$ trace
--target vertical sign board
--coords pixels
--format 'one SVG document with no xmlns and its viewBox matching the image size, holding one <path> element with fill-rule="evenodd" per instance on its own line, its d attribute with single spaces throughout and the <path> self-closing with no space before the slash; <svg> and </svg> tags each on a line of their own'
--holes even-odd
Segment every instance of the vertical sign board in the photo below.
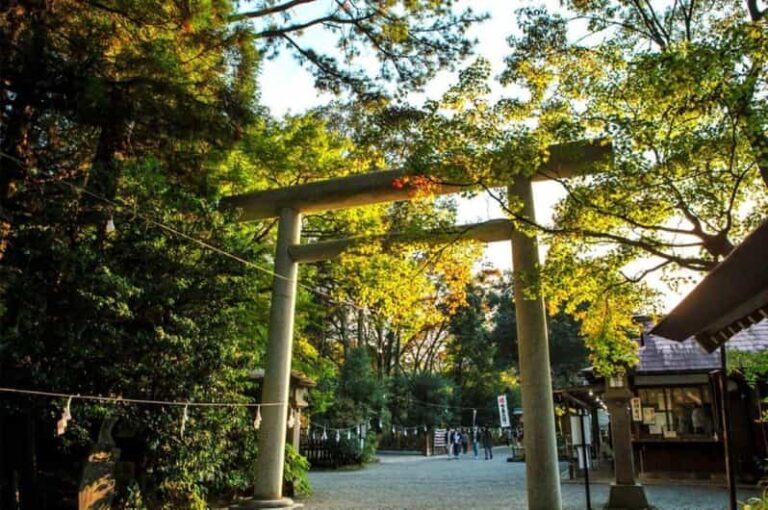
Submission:
<svg viewBox="0 0 768 510">
<path fill-rule="evenodd" d="M 507 399 L 506 395 L 499 395 L 497 398 L 498 405 L 500 417 L 500 424 L 502 428 L 507 428 L 511 426 L 508 410 Z"/>
<path fill-rule="evenodd" d="M 590 455 L 586 454 L 589 450 L 592 443 L 592 417 L 588 415 L 587 416 L 575 415 L 570 415 L 570 426 L 573 445 L 576 451 L 576 456 L 578 460 L 579 469 L 585 469 L 585 467 L 591 467 L 591 462 Z M 584 442 L 587 444 L 582 444 L 582 434 L 583 432 Z M 582 432 L 582 423 L 584 428 Z M 585 460 L 587 464 L 585 466 Z"/>
<path fill-rule="evenodd" d="M 445 450 L 448 454 L 448 446 L 446 440 L 446 435 L 447 429 L 435 429 L 433 439 L 433 451 L 441 450 Z"/>
<path fill-rule="evenodd" d="M 632 422 L 639 422 L 643 421 L 643 411 L 641 405 L 641 400 L 638 396 L 631 399 L 631 406 Z"/>
</svg>

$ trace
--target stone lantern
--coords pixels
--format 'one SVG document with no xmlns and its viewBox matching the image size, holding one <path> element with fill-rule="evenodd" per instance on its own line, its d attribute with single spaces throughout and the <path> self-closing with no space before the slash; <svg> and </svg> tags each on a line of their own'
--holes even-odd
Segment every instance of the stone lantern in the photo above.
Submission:
<svg viewBox="0 0 768 510">
<path fill-rule="evenodd" d="M 300 444 L 301 419 L 303 411 L 309 405 L 308 400 L 308 390 L 316 385 L 315 381 L 299 371 L 292 370 L 290 380 L 288 419 L 287 439 L 298 452 Z M 261 381 L 264 379 L 264 369 L 260 368 L 252 371 L 250 375 L 254 380 Z M 290 419 L 292 414 L 293 420 Z"/>
<path fill-rule="evenodd" d="M 631 430 L 630 400 L 634 395 L 630 390 L 626 373 L 606 378 L 606 385 L 603 397 L 610 413 L 614 458 L 615 481 L 611 484 L 608 502 L 604 509 L 638 510 L 650 508 L 642 485 L 636 482 L 635 477 Z"/>
</svg>

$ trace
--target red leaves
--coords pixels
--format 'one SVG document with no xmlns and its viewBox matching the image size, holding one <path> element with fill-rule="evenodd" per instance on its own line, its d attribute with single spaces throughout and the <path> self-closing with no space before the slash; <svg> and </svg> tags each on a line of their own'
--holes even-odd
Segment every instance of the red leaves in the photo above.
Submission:
<svg viewBox="0 0 768 510">
<path fill-rule="evenodd" d="M 402 189 L 406 187 L 413 192 L 414 197 L 420 197 L 433 194 L 437 189 L 438 183 L 426 176 L 420 175 L 416 175 L 412 176 L 405 176 L 393 179 L 392 183 L 392 187 L 396 189 Z"/>
</svg>

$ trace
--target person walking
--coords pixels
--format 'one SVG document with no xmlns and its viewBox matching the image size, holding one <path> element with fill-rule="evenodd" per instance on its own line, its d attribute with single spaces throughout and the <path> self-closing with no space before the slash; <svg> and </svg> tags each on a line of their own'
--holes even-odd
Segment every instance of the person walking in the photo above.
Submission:
<svg viewBox="0 0 768 510">
<path fill-rule="evenodd" d="M 454 441 L 453 439 L 454 455 L 455 459 L 458 460 L 462 445 L 462 435 L 457 428 L 454 432 Z"/>
<path fill-rule="evenodd" d="M 489 428 L 485 427 L 484 426 L 481 439 L 484 450 L 485 456 L 485 460 L 493 460 L 493 439 Z"/>
<path fill-rule="evenodd" d="M 479 444 L 481 439 L 480 432 L 478 427 L 473 427 L 471 438 L 473 454 L 474 459 L 477 460 L 479 457 Z"/>
</svg>

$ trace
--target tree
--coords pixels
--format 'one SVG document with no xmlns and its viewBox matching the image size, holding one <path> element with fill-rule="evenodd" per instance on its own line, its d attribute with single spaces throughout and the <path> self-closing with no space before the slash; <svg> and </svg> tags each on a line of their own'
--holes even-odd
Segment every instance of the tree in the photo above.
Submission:
<svg viewBox="0 0 768 510">
<path fill-rule="evenodd" d="M 672 287 L 691 277 L 679 270 L 710 271 L 760 219 L 767 199 L 760 182 L 765 159 L 765 105 L 764 101 L 766 56 L 765 19 L 754 3 L 724 2 L 713 12 L 704 4 L 685 1 L 663 6 L 648 2 L 571 2 L 576 18 L 588 21 L 589 44 L 569 43 L 565 17 L 533 9 L 522 11 L 523 37 L 509 39 L 512 50 L 503 80 L 523 85 L 531 92 L 530 111 L 539 121 L 540 128 L 558 137 L 591 134 L 611 136 L 616 156 L 612 169 L 595 177 L 574 182 L 560 182 L 568 197 L 559 206 L 554 228 L 544 229 L 555 236 L 547 264 L 550 270 L 550 306 L 558 306 L 568 293 L 569 309 L 578 313 L 598 367 L 610 373 L 611 367 L 632 364 L 635 346 L 628 336 L 638 333 L 630 318 L 652 298 L 652 291 L 639 284 L 649 274 L 661 271 Z"/>
<path fill-rule="evenodd" d="M 421 0 L 415 1 L 403 1 L 293 0 L 280 3 L 273 0 L 258 0 L 230 17 L 231 21 L 254 20 L 259 51 L 266 56 L 287 48 L 301 63 L 309 66 L 316 78 L 316 86 L 320 89 L 338 92 L 347 87 L 358 94 L 371 98 L 387 92 L 381 84 L 395 81 L 401 88 L 400 93 L 420 88 L 440 69 L 450 68 L 469 54 L 472 44 L 466 37 L 466 30 L 471 24 L 485 19 L 485 15 L 476 15 L 470 8 L 458 13 L 455 0 L 439 2 Z M 376 64 L 375 74 L 371 72 L 371 56 Z M 302 37 L 305 33 L 314 35 L 313 39 Z"/>
<path fill-rule="evenodd" d="M 575 8 L 591 20 L 593 32 L 609 31 L 606 42 L 585 48 L 566 43 L 564 18 L 529 9 L 523 25 L 528 30 L 523 38 L 509 40 L 514 47 L 504 79 L 527 85 L 537 99 L 536 114 L 553 128 L 602 132 L 612 137 L 617 154 L 613 170 L 587 184 L 563 185 L 569 196 L 560 211 L 559 226 L 602 242 L 618 242 L 657 258 L 663 263 L 699 271 L 709 269 L 734 246 L 730 237 L 740 238 L 756 220 L 750 202 L 765 200 L 756 183 L 760 158 L 741 126 L 748 124 L 730 100 L 747 86 L 739 74 L 739 59 L 754 59 L 757 88 L 749 99 L 760 112 L 759 99 L 753 95 L 762 87 L 762 53 L 754 48 L 764 43 L 749 36 L 758 26 L 740 17 L 736 6 L 730 6 L 713 18 L 706 17 L 703 6 L 681 2 L 659 14 L 666 25 L 660 28 L 651 4 L 611 10 L 617 19 L 599 19 L 589 5 Z M 563 99 L 587 102 L 583 113 Z M 656 44 L 657 51 L 647 51 L 642 43 Z M 615 25 L 625 27 L 614 32 L 606 29 Z M 743 204 L 751 214 L 745 222 Z M 534 54 L 525 51 L 531 47 L 540 48 Z"/>
<path fill-rule="evenodd" d="M 410 405 L 408 412 L 408 424 L 424 425 L 429 428 L 438 427 L 452 420 L 452 415 L 449 411 L 454 389 L 450 380 L 442 375 L 434 373 L 416 373 L 411 376 L 409 381 Z"/>
<path fill-rule="evenodd" d="M 366 421 L 372 416 L 380 412 L 382 405 L 382 389 L 373 371 L 372 360 L 366 348 L 357 348 L 349 351 L 342 366 L 337 383 L 335 399 L 333 408 L 325 415 L 335 426 L 342 427 L 353 426 Z"/>
<path fill-rule="evenodd" d="M 765 87 L 766 55 L 765 27 L 768 7 L 760 8 L 758 0 L 720 2 L 715 15 L 711 16 L 711 6 L 682 1 L 666 8 L 651 3 L 630 2 L 626 5 L 613 5 L 608 9 L 596 2 L 571 2 L 570 6 L 582 18 L 588 20 L 591 32 L 615 31 L 615 41 L 628 50 L 640 53 L 665 54 L 671 57 L 663 65 L 667 70 L 685 63 L 704 64 L 694 77 L 708 77 L 706 81 L 688 82 L 706 86 L 688 92 L 700 100 L 694 111 L 708 103 L 725 111 L 740 135 L 746 139 L 764 181 L 768 186 L 768 162 L 766 158 L 765 109 L 762 93 Z M 646 51 L 649 43 L 655 51 Z M 679 52 L 687 47 L 691 52 Z"/>
<path fill-rule="evenodd" d="M 581 311 L 583 307 L 576 307 L 568 313 L 563 309 L 550 309 L 550 314 L 547 319 L 550 355 L 550 363 L 554 387 L 568 387 L 579 383 L 579 371 L 587 366 L 588 362 L 585 340 L 581 333 L 582 325 L 572 317 Z M 519 370 L 515 308 L 511 274 L 505 274 L 492 285 L 487 301 L 494 311 L 490 333 L 490 339 L 496 349 L 495 362 L 498 370 L 505 370 L 512 366 Z"/>
<path fill-rule="evenodd" d="M 133 199 L 142 206 L 138 217 L 129 206 L 112 212 L 116 229 L 102 239 L 96 231 L 77 226 L 75 214 L 80 203 L 80 194 L 51 186 L 40 190 L 48 206 L 15 230 L 3 270 L 10 294 L 2 326 L 2 381 L 4 386 L 160 400 L 250 401 L 255 397 L 248 373 L 261 361 L 267 300 L 253 298 L 266 283 L 266 276 L 144 221 L 145 214 L 192 236 L 253 259 L 263 248 L 250 242 L 248 233 L 231 229 L 231 218 L 218 213 L 212 205 L 169 184 L 142 166 L 124 173 L 124 184 L 118 191 L 121 200 Z M 125 454 L 136 455 L 143 474 L 139 480 L 145 503 L 189 507 L 204 505 L 206 492 L 226 494 L 247 488 L 252 476 L 244 467 L 252 463 L 256 453 L 247 410 L 191 409 L 187 432 L 181 440 L 178 434 L 180 407 L 102 405 L 74 403 L 70 431 L 48 451 L 58 403 L 20 399 L 3 405 L 5 433 L 12 435 L 19 420 L 38 435 L 26 435 L 20 453 L 5 458 L 19 469 L 33 456 L 57 459 L 87 448 L 102 419 L 117 419 L 134 431 L 133 446 Z M 33 485 L 25 473 L 21 488 L 25 501 L 52 489 Z M 17 259 L 17 250 L 25 255 L 21 271 L 9 264 Z M 211 483 L 201 483 L 205 473 Z"/>
<path fill-rule="evenodd" d="M 232 217 L 218 212 L 204 185 L 209 150 L 227 148 L 255 115 L 255 53 L 249 28 L 224 22 L 233 5 L 226 1 L 189 8 L 181 4 L 50 2 L 5 2 L 0 9 L 0 185 L 2 313 L 0 317 L 0 377 L 4 386 L 159 399 L 250 401 L 247 371 L 260 360 L 259 340 L 267 307 L 264 299 L 245 299 L 266 285 L 264 276 L 169 232 L 169 228 L 250 258 L 260 256 L 263 245 L 251 243 L 251 229 L 231 229 Z M 57 406 L 19 399 L 4 407 L 0 423 L 4 442 L 26 430 L 15 454 L 3 457 L 1 505 L 13 506 L 14 490 L 31 508 L 49 487 L 41 487 L 34 467 L 38 459 L 70 457 L 77 472 L 94 437 L 90 435 L 105 417 L 135 424 L 136 454 L 145 475 L 139 480 L 146 504 L 183 507 L 203 506 L 206 491 L 226 493 L 247 487 L 252 475 L 239 467 L 251 464 L 256 451 L 252 436 L 243 435 L 250 421 L 245 410 L 234 413 L 191 411 L 187 435 L 178 439 L 179 409 L 74 404 L 70 434 L 53 444 L 49 439 Z M 7 475 L 15 469 L 23 473 L 18 487 Z M 211 448 L 212 434 L 219 438 Z"/>
<path fill-rule="evenodd" d="M 7 4 L 0 19 L 3 79 L 0 88 L 0 166 L 0 213 L 3 223 L 2 231 L 10 234 L 34 207 L 40 208 L 38 192 L 41 183 L 65 180 L 87 186 L 90 191 L 110 199 L 115 198 L 125 167 L 136 162 L 157 167 L 158 172 L 187 185 L 200 186 L 201 168 L 210 150 L 228 147 L 254 115 L 256 55 L 251 30 L 241 24 L 230 25 L 225 21 L 234 6 L 227 1 L 191 9 L 171 2 L 159 8 L 153 3 L 132 2 L 119 4 L 62 1 L 54 3 L 32 1 Z M 77 217 L 80 224 L 97 225 L 103 237 L 111 207 L 85 194 Z"/>
<path fill-rule="evenodd" d="M 551 246 L 543 280 L 530 283 L 543 285 L 552 311 L 562 308 L 567 294 L 575 295 L 566 308 L 577 315 L 596 361 L 605 371 L 633 362 L 636 346 L 631 338 L 640 332 L 630 318 L 638 312 L 653 311 L 654 292 L 642 282 L 648 274 L 659 272 L 671 287 L 715 266 L 760 219 L 767 203 L 760 172 L 765 160 L 766 16 L 756 2 L 720 2 L 715 10 L 699 2 L 600 2 L 567 2 L 574 19 L 587 21 L 587 33 L 576 41 L 569 29 L 567 14 L 553 14 L 535 7 L 518 11 L 522 35 L 509 38 L 511 50 L 501 81 L 523 93 L 496 101 L 490 96 L 490 65 L 481 58 L 460 73 L 458 82 L 441 99 L 425 103 L 424 108 L 386 108 L 374 113 L 373 135 L 386 137 L 387 158 L 402 162 L 414 173 L 430 173 L 434 179 L 489 190 L 520 228 L 540 235 Z M 592 175 L 566 181 L 557 179 L 568 197 L 558 206 L 554 224 L 533 223 L 520 216 L 517 202 L 492 186 L 533 172 L 549 158 L 548 146 L 585 138 L 611 139 L 615 161 Z M 409 140 L 403 153 L 392 149 L 403 138 Z"/>
<path fill-rule="evenodd" d="M 253 9 L 238 11 L 236 2 L 197 3 L 121 1 L 31 1 L 3 3 L 0 7 L 0 183 L 0 344 L 3 353 L 0 376 L 4 385 L 156 398 L 251 401 L 252 386 L 246 375 L 259 362 L 263 345 L 270 268 L 241 263 L 243 259 L 269 262 L 273 233 L 269 223 L 234 227 L 234 216 L 216 210 L 216 199 L 223 194 L 370 169 L 358 158 L 359 168 L 332 168 L 350 149 L 349 140 L 329 135 L 313 115 L 273 122 L 257 105 L 256 69 L 259 61 L 283 44 L 316 68 L 319 86 L 339 92 L 346 85 L 359 94 L 373 94 L 372 80 L 305 44 L 298 32 L 313 25 L 337 32 L 346 45 L 342 53 L 349 60 L 363 47 L 375 48 L 383 64 L 380 76 L 395 78 L 405 88 L 417 88 L 439 68 L 451 65 L 470 48 L 463 32 L 475 15 L 428 2 L 331 4 L 329 13 L 299 28 L 295 8 L 313 1 L 252 2 Z M 179 508 L 204 506 L 207 495 L 242 490 L 251 480 L 250 466 L 256 452 L 251 436 L 242 437 L 251 419 L 244 413 L 192 412 L 184 441 L 177 440 L 178 413 L 122 408 L 114 415 L 139 424 L 141 463 L 148 475 L 139 481 L 147 504 Z M 50 425 L 50 409 L 17 401 L 0 415 L 0 433 L 7 435 L 3 425 L 21 416 L 26 434 L 13 461 L 23 463 L 21 498 L 36 498 L 35 455 L 39 454 L 33 424 Z M 90 429 L 115 409 L 93 406 L 77 412 L 75 448 L 88 447 Z M 323 375 L 333 371 L 303 334 L 296 348 L 297 365 Z M 354 230 L 371 219 L 337 215 L 321 228 Z M 314 303 L 304 288 L 300 297 L 302 320 L 312 319 Z M 2 504 L 9 502 L 15 487 L 3 479 Z M 215 433 L 217 448 L 208 444 Z M 288 17 L 277 24 L 275 15 Z"/>
</svg>

